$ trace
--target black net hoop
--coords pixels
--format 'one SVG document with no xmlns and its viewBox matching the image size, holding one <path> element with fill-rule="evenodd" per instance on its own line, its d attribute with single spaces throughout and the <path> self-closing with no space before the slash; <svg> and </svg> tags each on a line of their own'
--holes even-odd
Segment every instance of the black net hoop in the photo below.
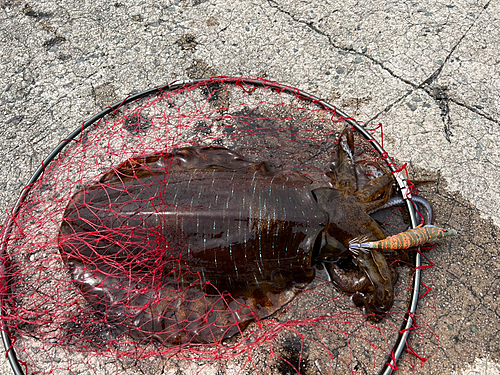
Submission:
<svg viewBox="0 0 500 375">
<path fill-rule="evenodd" d="M 316 111 L 320 111 L 323 118 L 316 123 L 328 125 L 325 119 L 325 112 L 335 124 L 346 124 L 354 129 L 356 134 L 365 139 L 370 146 L 386 164 L 386 168 L 391 171 L 400 194 L 405 201 L 411 226 L 417 227 L 417 219 L 407 179 L 372 134 L 366 127 L 334 106 L 315 96 L 295 88 L 259 78 L 210 77 L 212 78 L 177 82 L 147 90 L 108 107 L 101 112 L 79 126 L 47 156 L 29 180 L 11 211 L 3 227 L 0 251 L 2 261 L 0 265 L 1 289 L 1 334 L 6 353 L 15 375 L 24 374 L 27 369 L 26 360 L 19 361 L 16 352 L 20 350 L 16 343 L 18 339 L 13 331 L 12 313 L 13 309 L 11 299 L 13 280 L 8 271 L 13 261 L 11 254 L 12 237 L 19 224 L 19 217 L 26 208 L 25 204 L 40 187 L 37 183 L 45 175 L 50 176 L 56 162 L 68 157 L 74 144 L 82 145 L 88 142 L 89 134 L 105 121 L 119 123 L 120 118 L 127 110 L 128 117 L 120 123 L 125 134 L 139 138 L 143 142 L 148 142 L 148 132 L 156 126 L 154 122 L 148 122 L 145 101 L 150 109 L 155 107 L 151 103 L 159 97 L 172 99 L 167 101 L 172 108 L 185 108 L 175 99 L 192 100 L 194 108 L 179 117 L 197 116 L 197 121 L 192 120 L 190 131 L 196 127 L 196 133 L 180 132 L 172 139 L 180 144 L 203 143 L 203 139 L 209 139 L 208 145 L 221 140 L 222 134 L 226 134 L 228 143 L 221 144 L 226 147 L 243 142 L 232 133 L 224 132 L 224 121 L 230 121 L 243 111 L 226 103 L 229 99 L 223 95 L 227 87 L 242 94 L 247 102 L 254 95 L 262 95 L 261 99 L 270 92 L 277 97 L 284 96 L 290 97 L 297 106 L 293 113 L 286 114 L 291 127 L 300 127 L 293 115 L 300 111 L 309 111 L 316 117 Z M 409 296 L 405 314 L 401 316 L 399 334 L 387 356 L 380 358 L 380 374 L 388 375 L 398 368 L 397 363 L 407 344 L 410 333 L 414 327 L 414 318 L 421 293 L 420 288 L 422 261 L 420 253 L 416 251 Z M 267 128 L 262 128 L 259 134 L 252 133 L 252 143 L 269 136 Z M 124 161 L 123 155 L 110 155 L 111 165 L 116 165 L 118 160 Z M 197 95 L 205 96 L 204 106 L 197 108 Z M 264 115 L 257 112 L 259 100 L 252 108 L 254 115 L 260 118 Z M 294 132 L 292 142 L 301 142 L 301 135 Z M 213 134 L 216 125 L 223 129 L 222 133 Z M 252 150 L 253 144 L 241 146 L 243 150 Z M 269 118 L 276 118 L 281 114 L 277 112 L 269 114 Z M 150 117 L 160 121 L 153 110 Z M 214 112 L 218 115 L 217 119 L 209 118 Z M 133 107 L 142 109 L 134 112 L 129 109 Z M 184 125 L 177 123 L 176 132 Z M 272 148 L 277 146 L 271 143 L 265 147 Z M 247 106 L 245 116 L 250 117 Z M 163 113 L 165 123 L 169 121 Z"/>
</svg>

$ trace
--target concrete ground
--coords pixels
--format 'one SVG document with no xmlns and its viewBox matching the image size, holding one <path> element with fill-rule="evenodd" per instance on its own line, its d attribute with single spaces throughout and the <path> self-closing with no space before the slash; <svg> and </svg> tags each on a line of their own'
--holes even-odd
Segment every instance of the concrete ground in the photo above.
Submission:
<svg viewBox="0 0 500 375">
<path fill-rule="evenodd" d="M 365 123 L 384 124 L 385 148 L 400 163 L 407 163 L 413 179 L 436 179 L 437 183 L 422 187 L 421 193 L 435 204 L 437 223 L 446 227 L 461 227 L 462 233 L 452 246 L 439 247 L 426 255 L 436 265 L 424 276 L 432 280 L 436 308 L 432 329 L 439 337 L 439 350 L 415 373 L 420 374 L 500 374 L 500 309 L 498 302 L 500 291 L 500 259 L 497 252 L 500 241 L 500 186 L 497 182 L 500 169 L 500 2 L 492 0 L 450 0 L 445 2 L 404 0 L 389 2 L 378 0 L 336 2 L 327 0 L 263 1 L 166 0 L 161 2 L 143 1 L 41 1 L 0 0 L 0 123 L 0 206 L 2 213 L 14 201 L 31 174 L 57 143 L 79 124 L 108 105 L 139 91 L 176 80 L 220 75 L 235 76 L 260 76 L 299 88 L 323 98 Z M 0 373 L 11 374 L 8 364 L 4 360 Z"/>
</svg>

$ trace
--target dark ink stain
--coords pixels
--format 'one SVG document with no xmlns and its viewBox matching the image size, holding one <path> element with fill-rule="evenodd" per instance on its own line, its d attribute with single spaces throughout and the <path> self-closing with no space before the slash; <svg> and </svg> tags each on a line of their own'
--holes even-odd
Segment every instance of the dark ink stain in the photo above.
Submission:
<svg viewBox="0 0 500 375">
<path fill-rule="evenodd" d="M 182 37 L 176 42 L 183 50 L 194 50 L 196 47 L 198 43 L 197 44 L 195 35 L 187 34 Z"/>
<path fill-rule="evenodd" d="M 123 127 L 123 128 L 128 131 L 134 135 L 138 135 L 141 132 L 146 130 L 152 126 L 151 121 L 147 120 L 149 119 L 143 117 L 138 114 L 135 114 L 125 120 Z"/>
<path fill-rule="evenodd" d="M 227 92 L 223 90 L 225 86 L 221 85 L 220 83 L 215 82 L 201 87 L 201 91 L 206 97 L 210 105 L 215 108 L 218 107 L 222 107 L 227 100 Z M 187 76 L 192 79 L 197 79 L 202 78 L 213 77 L 218 75 L 217 71 L 215 70 L 201 59 L 194 59 L 192 63 L 186 70 Z"/>
<path fill-rule="evenodd" d="M 233 112 L 232 114 L 236 120 L 239 124 L 238 128 L 246 130 L 253 133 L 266 133 L 278 131 L 275 127 L 275 120 L 264 115 L 260 113 L 256 110 L 249 108 L 245 108 L 240 111 Z"/>
<path fill-rule="evenodd" d="M 307 375 L 309 366 L 305 357 L 307 357 L 307 350 L 302 344 L 301 339 L 296 338 L 286 340 L 281 349 L 279 353 L 277 364 L 276 363 L 275 368 L 279 374 L 285 375 L 288 374 L 293 374 L 297 373 L 303 375 Z"/>
<path fill-rule="evenodd" d="M 81 317 L 79 317 L 74 321 L 66 322 L 61 324 L 61 328 L 68 336 L 68 341 L 77 344 L 75 337 L 78 337 L 73 333 L 78 332 L 82 332 L 87 341 L 93 348 L 97 348 L 102 347 L 103 344 L 117 338 L 110 332 L 109 328 L 101 324 L 96 324 L 89 328 L 83 329 L 87 325 L 83 322 Z"/>
<path fill-rule="evenodd" d="M 215 105 L 217 103 L 221 102 L 223 99 L 223 95 L 220 94 L 223 89 L 222 85 L 218 83 L 212 83 L 214 84 L 207 85 L 206 88 L 203 88 L 203 92 L 207 97 L 208 101 L 211 105 Z"/>
<path fill-rule="evenodd" d="M 108 82 L 92 88 L 92 94 L 94 98 L 96 105 L 101 108 L 105 107 L 111 103 L 117 100 L 115 91 L 113 85 Z"/>
<path fill-rule="evenodd" d="M 192 63 L 186 70 L 187 76 L 191 79 L 205 78 L 214 76 L 218 75 L 216 70 L 215 70 L 205 62 L 201 59 L 194 59 Z"/>
<path fill-rule="evenodd" d="M 211 134 L 212 134 L 213 129 L 210 123 L 204 121 L 200 121 L 193 124 L 193 127 L 197 129 L 198 133 L 200 136 L 205 137 L 210 135 Z"/>
<path fill-rule="evenodd" d="M 46 12 L 38 12 L 34 10 L 31 6 L 28 5 L 27 4 L 23 10 L 23 12 L 26 16 L 38 19 L 47 18 L 48 18 L 52 17 L 52 13 Z"/>
<path fill-rule="evenodd" d="M 36 320 L 36 318 L 32 318 L 30 317 L 23 322 L 19 323 L 16 328 L 22 329 L 24 331 L 28 333 L 34 333 L 37 331 L 37 327 L 39 323 Z"/>
<path fill-rule="evenodd" d="M 43 43 L 43 45 L 46 49 L 50 49 L 52 47 L 63 43 L 63 42 L 67 40 L 65 38 L 60 36 L 57 36 Z"/>
</svg>

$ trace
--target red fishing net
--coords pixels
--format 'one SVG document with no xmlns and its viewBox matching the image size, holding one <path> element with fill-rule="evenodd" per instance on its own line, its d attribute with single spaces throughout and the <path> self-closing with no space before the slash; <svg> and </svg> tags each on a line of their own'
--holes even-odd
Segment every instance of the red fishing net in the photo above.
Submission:
<svg viewBox="0 0 500 375">
<path fill-rule="evenodd" d="M 350 294 L 337 290 L 313 249 L 324 219 L 311 200 L 313 189 L 331 186 L 332 165 L 344 173 L 350 172 L 335 155 L 346 128 L 353 128 L 353 122 L 313 97 L 269 81 L 216 78 L 157 89 L 116 106 L 80 132 L 45 168 L 39 179 L 25 189 L 25 194 L 3 228 L 3 327 L 25 373 L 73 373 L 300 374 L 369 374 L 381 372 L 395 355 L 393 349 L 406 322 L 414 272 L 411 253 L 386 253 L 387 266 L 401 274 L 394 285 L 394 302 L 383 319 L 367 319 L 366 311 L 354 305 Z M 372 142 L 363 138 L 356 129 L 353 160 L 360 191 L 381 175 L 391 173 L 387 156 L 378 154 Z M 401 370 L 411 372 L 436 350 L 435 336 L 419 318 L 419 310 L 410 315 L 418 323 L 413 329 L 413 343 L 405 357 L 396 364 Z M 383 209 L 371 214 L 388 235 L 402 232 L 410 224 L 405 206 Z M 359 271 L 349 257 L 341 256 L 342 266 L 358 278 Z M 296 223 L 294 228 L 270 215 L 285 217 Z M 380 136 L 380 128 L 371 132 Z M 256 218 L 250 225 L 247 217 Z"/>
</svg>

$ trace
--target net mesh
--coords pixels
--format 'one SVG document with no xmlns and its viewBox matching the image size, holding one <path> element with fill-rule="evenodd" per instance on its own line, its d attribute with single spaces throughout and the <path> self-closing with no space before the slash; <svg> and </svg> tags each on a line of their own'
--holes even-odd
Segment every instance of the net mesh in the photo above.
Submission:
<svg viewBox="0 0 500 375">
<path fill-rule="evenodd" d="M 276 255 L 264 249 L 255 254 L 269 264 L 258 283 L 271 289 L 267 299 L 254 296 L 265 287 L 257 288 L 252 280 L 237 287 L 227 285 L 227 276 L 240 272 L 217 258 L 197 266 L 189 262 L 189 247 L 166 233 L 168 217 L 183 207 L 168 211 L 168 194 L 195 194 L 185 186 L 168 193 L 157 186 L 171 186 L 178 164 L 190 159 L 175 152 L 230 149 L 247 168 L 265 161 L 270 171 L 292 171 L 311 179 L 310 189 L 327 186 L 331 180 L 326 174 L 341 133 L 350 125 L 336 112 L 294 90 L 263 80 L 249 82 L 215 78 L 163 90 L 123 104 L 81 132 L 45 169 L 41 176 L 29 189 L 16 212 L 10 212 L 11 225 L 4 227 L 3 322 L 26 373 L 121 373 L 288 374 L 377 374 L 393 355 L 392 349 L 405 319 L 414 271 L 410 254 L 387 254 L 387 262 L 400 273 L 394 292 L 394 305 L 381 321 L 371 321 L 351 302 L 351 295 L 337 291 L 321 263 L 307 264 L 309 275 L 287 276 L 274 272 Z M 416 311 L 411 347 L 397 366 L 401 371 L 410 373 L 437 350 L 437 339 Z M 369 142 L 355 133 L 355 161 L 362 168 L 365 184 L 387 169 L 387 155 L 380 156 Z M 382 210 L 372 215 L 388 235 L 401 232 L 409 226 L 406 210 L 399 207 Z M 210 162 L 217 158 L 218 168 L 236 162 L 224 151 L 222 156 L 209 156 Z M 432 290 L 426 286 L 422 295 L 424 309 L 433 309 Z M 188 165 L 194 170 L 206 161 L 199 155 Z M 217 225 L 236 225 L 235 213 Z M 223 198 L 222 186 L 212 190 L 215 200 Z M 199 226 L 215 225 L 208 217 Z M 250 184 L 248 173 L 239 179 Z M 373 134 L 380 137 L 381 129 L 375 129 Z"/>
</svg>

